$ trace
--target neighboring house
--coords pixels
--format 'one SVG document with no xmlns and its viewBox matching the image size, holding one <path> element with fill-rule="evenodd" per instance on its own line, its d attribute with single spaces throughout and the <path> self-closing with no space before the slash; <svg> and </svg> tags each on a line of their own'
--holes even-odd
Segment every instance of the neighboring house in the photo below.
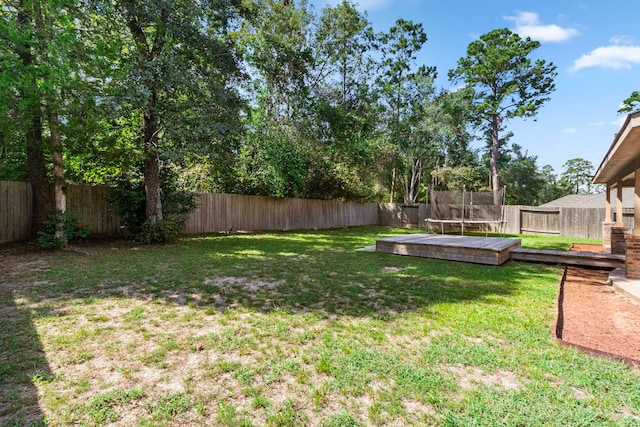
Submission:
<svg viewBox="0 0 640 427">
<path fill-rule="evenodd" d="M 572 208 L 606 208 L 606 193 L 602 193 L 600 194 L 571 194 L 541 205 L 540 207 L 559 208 L 563 207 Z M 622 205 L 623 209 L 634 209 L 634 188 L 628 187 L 623 189 L 622 200 Z"/>
</svg>

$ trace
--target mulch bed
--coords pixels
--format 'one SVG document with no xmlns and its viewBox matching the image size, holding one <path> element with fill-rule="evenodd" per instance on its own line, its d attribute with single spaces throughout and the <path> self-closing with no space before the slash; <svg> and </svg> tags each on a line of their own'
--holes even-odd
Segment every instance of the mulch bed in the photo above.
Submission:
<svg viewBox="0 0 640 427">
<path fill-rule="evenodd" d="M 561 344 L 571 346 L 593 354 L 611 357 L 640 367 L 640 338 L 637 333 L 640 329 L 640 304 L 617 292 L 607 283 L 610 270 L 575 266 L 567 266 L 560 292 L 556 336 Z M 599 246 L 583 245 L 575 245 L 571 250 L 586 251 L 598 251 Z"/>
</svg>

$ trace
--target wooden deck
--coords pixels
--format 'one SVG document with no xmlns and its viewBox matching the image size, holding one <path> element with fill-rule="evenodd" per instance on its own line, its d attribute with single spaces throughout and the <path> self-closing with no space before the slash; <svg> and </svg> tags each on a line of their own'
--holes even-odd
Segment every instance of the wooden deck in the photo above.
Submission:
<svg viewBox="0 0 640 427">
<path fill-rule="evenodd" d="M 549 250 L 541 250 L 522 248 L 520 239 L 508 238 L 429 234 L 410 234 L 412 235 L 396 236 L 377 240 L 375 248 L 377 252 L 474 263 L 492 265 L 501 265 L 510 260 L 526 262 L 532 262 L 612 268 L 623 268 L 625 264 L 625 256 L 605 253 Z"/>
<path fill-rule="evenodd" d="M 376 251 L 387 253 L 466 262 L 493 265 L 501 265 L 510 259 L 510 251 L 521 246 L 521 239 L 451 235 L 419 234 L 411 235 L 397 236 L 376 240 Z"/>
<path fill-rule="evenodd" d="M 612 268 L 625 268 L 625 255 L 617 255 L 608 253 L 596 252 L 563 251 L 555 250 L 540 250 L 524 248 L 516 248 L 511 251 L 511 259 L 516 261 L 550 263 L 557 264 Z"/>
</svg>

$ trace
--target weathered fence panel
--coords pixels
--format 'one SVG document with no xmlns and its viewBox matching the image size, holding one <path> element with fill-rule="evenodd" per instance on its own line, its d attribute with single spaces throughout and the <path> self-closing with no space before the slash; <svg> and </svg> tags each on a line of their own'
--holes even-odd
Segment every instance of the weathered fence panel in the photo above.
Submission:
<svg viewBox="0 0 640 427">
<path fill-rule="evenodd" d="M 524 206 L 516 205 L 509 205 L 504 207 L 504 221 L 505 221 L 502 225 L 502 232 L 506 234 L 520 234 L 521 226 L 521 220 L 520 209 Z"/>
<path fill-rule="evenodd" d="M 582 237 L 592 239 L 602 239 L 602 224 L 605 218 L 605 208 L 561 208 L 560 224 L 561 226 L 560 234 L 564 236 L 575 237 Z"/>
<path fill-rule="evenodd" d="M 185 233 L 198 234 L 229 231 L 256 231 L 310 229 L 325 229 L 367 225 L 425 228 L 430 205 L 424 204 L 411 205 L 382 203 L 367 203 L 298 199 L 280 199 L 268 197 L 210 193 L 198 194 L 198 208 L 188 217 Z M 596 239 L 602 239 L 602 225 L 605 215 L 605 208 L 545 208 L 526 206 L 504 206 L 505 223 L 487 225 L 487 231 L 515 234 L 547 234 Z M 108 202 L 110 190 L 107 186 L 86 186 L 68 185 L 67 190 L 67 210 L 81 216 L 81 225 L 89 225 L 92 236 L 110 237 L 122 235 L 119 219 Z M 31 234 L 32 196 L 30 183 L 0 181 L 0 243 L 27 240 Z M 634 210 L 624 209 L 622 221 L 631 233 L 633 226 Z"/>
<path fill-rule="evenodd" d="M 545 234 L 560 235 L 561 233 L 560 222 L 560 210 L 557 208 L 548 208 L 522 207 L 520 210 L 520 233 L 525 234 Z"/>
<path fill-rule="evenodd" d="M 110 188 L 106 186 L 96 186 L 68 185 L 66 190 L 67 202 L 67 211 L 71 214 L 75 214 L 80 216 L 80 226 L 89 226 L 93 237 L 113 237 L 121 234 L 120 219 L 114 212 L 112 207 L 108 201 L 110 194 Z"/>
<path fill-rule="evenodd" d="M 244 195 L 204 193 L 199 195 L 198 207 L 189 217 L 186 224 L 185 233 L 190 234 L 196 234 L 238 230 L 249 231 L 285 230 L 302 229 L 325 229 L 364 225 L 378 225 L 378 203 L 366 203 L 297 199 L 280 199 L 262 196 L 248 196 Z"/>
<path fill-rule="evenodd" d="M 394 203 L 378 203 L 378 225 L 396 227 L 404 227 L 409 228 L 424 227 L 424 221 L 427 217 L 428 204 L 418 204 L 410 205 Z"/>
<path fill-rule="evenodd" d="M 31 235 L 32 211 L 32 193 L 30 183 L 18 182 L 0 181 L 0 243 L 14 242 L 28 239 Z"/>
<path fill-rule="evenodd" d="M 520 213 L 520 221 L 519 230 L 513 231 L 514 233 L 529 234 L 551 234 L 572 237 L 588 238 L 597 240 L 602 238 L 602 224 L 605 218 L 605 208 L 571 208 L 567 207 L 555 208 L 527 207 L 521 205 L 518 209 Z M 631 231 L 633 224 L 633 212 L 624 212 L 623 221 L 625 226 Z"/>
</svg>

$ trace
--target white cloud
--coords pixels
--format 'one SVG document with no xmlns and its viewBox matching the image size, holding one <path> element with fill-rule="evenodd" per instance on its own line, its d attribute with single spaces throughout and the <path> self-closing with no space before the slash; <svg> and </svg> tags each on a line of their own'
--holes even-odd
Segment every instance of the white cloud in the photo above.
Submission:
<svg viewBox="0 0 640 427">
<path fill-rule="evenodd" d="M 563 128 L 563 133 L 568 134 L 574 134 L 578 131 L 577 130 L 576 128 L 565 128 L 564 130 Z"/>
<path fill-rule="evenodd" d="M 591 127 L 600 127 L 605 125 L 607 123 L 603 121 L 598 121 L 600 122 L 592 122 L 588 123 L 588 126 Z"/>
<path fill-rule="evenodd" d="M 375 10 L 383 9 L 390 4 L 391 0 L 359 0 L 355 2 L 357 4 L 357 8 L 364 11 Z M 342 2 L 342 0 L 325 0 L 323 4 L 334 6 Z"/>
<path fill-rule="evenodd" d="M 631 45 L 633 42 L 633 38 L 629 36 L 625 35 L 619 35 L 615 36 L 610 39 L 610 43 L 616 45 Z"/>
<path fill-rule="evenodd" d="M 624 46 L 616 45 L 598 47 L 589 53 L 583 55 L 574 62 L 572 69 L 576 71 L 584 68 L 595 67 L 618 69 L 628 69 L 635 65 L 640 64 L 640 46 L 634 46 L 628 45 Z"/>
<path fill-rule="evenodd" d="M 622 128 L 626 119 L 626 116 L 623 116 L 614 121 L 611 122 L 611 126 L 612 125 L 618 128 Z"/>
<path fill-rule="evenodd" d="M 545 25 L 540 22 L 539 15 L 533 12 L 520 11 L 514 16 L 505 16 L 504 20 L 514 21 L 516 26 L 514 31 L 522 37 L 526 37 L 543 42 L 560 42 L 565 41 L 580 34 L 578 30 L 574 28 L 566 28 L 555 24 Z"/>
</svg>

